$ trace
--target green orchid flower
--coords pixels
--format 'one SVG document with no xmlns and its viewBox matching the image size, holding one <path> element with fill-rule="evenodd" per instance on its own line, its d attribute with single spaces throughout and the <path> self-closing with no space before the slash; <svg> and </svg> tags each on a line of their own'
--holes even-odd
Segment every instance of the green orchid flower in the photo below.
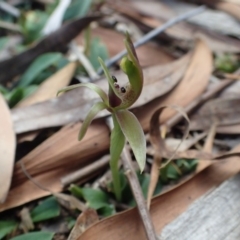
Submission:
<svg viewBox="0 0 240 240">
<path fill-rule="evenodd" d="M 96 85 L 92 83 L 83 83 L 70 86 L 59 91 L 58 94 L 79 87 L 88 87 L 97 93 L 103 101 L 95 103 L 89 112 L 83 123 L 79 133 L 79 141 L 82 140 L 86 133 L 88 127 L 96 115 L 102 110 L 106 109 L 111 113 L 113 121 L 114 127 L 111 133 L 110 150 L 110 154 L 111 158 L 110 163 L 113 179 L 113 185 L 115 194 L 117 199 L 121 200 L 121 189 L 118 171 L 118 162 L 126 141 L 128 141 L 132 149 L 141 171 L 144 169 L 146 158 L 146 142 L 144 134 L 140 124 L 134 114 L 127 110 L 137 100 L 141 93 L 143 86 L 143 74 L 132 42 L 129 35 L 127 33 L 124 42 L 128 55 L 121 60 L 120 66 L 123 72 L 127 75 L 129 82 L 126 86 L 119 86 L 117 79 L 109 74 L 109 72 L 101 58 L 99 60 L 109 84 L 109 88 L 108 95 L 100 88 Z"/>
</svg>

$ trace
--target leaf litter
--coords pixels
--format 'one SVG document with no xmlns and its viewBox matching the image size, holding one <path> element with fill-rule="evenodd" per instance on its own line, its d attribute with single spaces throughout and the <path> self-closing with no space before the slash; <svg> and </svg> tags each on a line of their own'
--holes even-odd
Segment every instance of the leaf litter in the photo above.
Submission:
<svg viewBox="0 0 240 240">
<path fill-rule="evenodd" d="M 84 88 L 68 92 L 57 98 L 55 94 L 59 88 L 76 83 L 77 79 L 87 79 L 88 75 L 81 64 L 69 61 L 68 52 L 61 50 L 64 46 L 92 21 L 99 21 L 99 27 L 90 26 L 92 37 L 100 37 L 98 41 L 92 40 L 93 48 L 104 43 L 106 47 L 101 54 L 113 56 L 123 49 L 122 34 L 115 31 L 122 24 L 137 38 L 131 24 L 142 34 L 174 17 L 176 13 L 170 5 L 152 2 L 148 4 L 129 1 L 124 7 L 112 2 L 104 5 L 114 10 L 112 17 L 106 16 L 103 22 L 110 24 L 108 30 L 101 23 L 99 15 L 87 16 L 66 24 L 43 40 L 36 35 L 35 47 L 22 46 L 27 51 L 0 63 L 0 69 L 6 69 L 14 64 L 15 70 L 0 76 L 0 81 L 5 84 L 0 90 L 10 106 L 16 105 L 9 115 L 9 110 L 3 100 L 2 126 L 7 126 L 1 129 L 8 137 L 4 138 L 3 151 L 10 150 L 9 157 L 4 158 L 3 164 L 9 168 L 7 176 L 0 174 L 9 183 L 1 187 L 3 200 L 6 195 L 11 181 L 11 188 L 4 203 L 0 205 L 0 211 L 4 214 L 6 210 L 18 206 L 27 218 L 34 223 L 34 232 L 23 234 L 18 225 L 20 221 L 14 217 L 9 217 L 0 221 L 0 237 L 11 235 L 12 239 L 53 239 L 53 232 L 40 232 L 48 222 L 54 222 L 60 217 L 71 226 L 75 225 L 68 239 L 89 239 L 98 237 L 98 239 L 117 239 L 130 238 L 145 239 L 144 231 L 136 207 L 119 214 L 115 211 L 124 210 L 136 205 L 124 173 L 120 172 L 123 185 L 123 202 L 118 203 L 112 194 L 111 176 L 102 186 L 99 182 L 100 176 L 108 172 L 107 161 L 98 165 L 98 159 L 108 152 L 109 144 L 109 131 L 105 123 L 106 114 L 101 115 L 93 122 L 81 144 L 77 142 L 77 133 L 87 112 L 97 98 Z M 148 163 L 142 175 L 137 174 L 144 196 L 149 192 L 148 201 L 156 232 L 160 233 L 161 229 L 180 214 L 195 200 L 239 171 L 239 147 L 237 138 L 234 150 L 228 145 L 228 151 L 216 143 L 222 142 L 240 132 L 237 104 L 239 100 L 237 93 L 235 98 L 222 98 L 217 93 L 231 84 L 237 91 L 238 85 L 219 78 L 231 78 L 231 73 L 239 65 L 239 40 L 228 35 L 224 32 L 208 31 L 204 25 L 197 26 L 190 22 L 176 25 L 157 37 L 154 42 L 146 44 L 137 50 L 144 74 L 145 81 L 142 95 L 134 105 L 132 110 L 136 115 L 147 134 L 151 118 L 159 107 L 173 104 L 181 107 L 190 115 L 191 138 L 184 140 L 185 150 L 175 150 L 165 147 L 170 138 L 179 144 L 185 127 L 179 117 L 174 121 L 175 111 L 167 110 L 163 112 L 160 119 L 156 117 L 153 129 L 161 129 L 165 131 L 165 139 L 160 138 L 160 132 L 156 136 L 157 149 L 153 150 L 154 143 L 148 146 L 147 158 Z M 63 128 L 54 130 L 54 134 L 45 138 L 39 145 L 20 159 L 29 174 L 43 186 L 47 186 L 50 192 L 38 188 L 23 174 L 19 160 L 14 164 L 14 158 L 16 151 L 15 134 L 48 128 L 59 126 Z M 65 191 L 61 181 L 66 176 L 84 168 L 88 168 L 88 174 L 74 180 L 79 184 L 71 187 L 68 194 L 59 192 Z M 43 67 L 28 74 L 34 68 L 29 67 L 33 60 L 57 50 L 52 57 L 58 57 Z M 219 3 L 210 3 L 217 9 L 236 17 L 237 3 L 226 1 Z M 227 61 L 222 61 L 219 66 L 214 64 L 218 59 L 218 52 L 232 53 L 233 59 L 230 68 Z M 75 1 L 67 8 L 65 18 L 77 19 L 73 9 Z M 153 158 L 168 159 L 174 155 L 173 159 L 166 165 L 154 165 Z M 115 67 L 112 73 L 121 83 L 125 78 Z M 85 46 L 86 37 L 83 33 L 75 39 L 77 43 Z M 103 88 L 107 88 L 106 80 L 102 78 L 94 83 Z M 153 183 L 150 171 L 151 165 L 155 166 L 155 177 Z M 76 31 L 66 36 L 72 26 L 80 26 Z M 55 195 L 42 201 L 32 201 L 51 194 Z M 57 36 L 64 40 L 55 50 Z M 158 7 L 164 7 L 166 11 L 161 11 L 161 15 L 155 15 Z M 87 54 L 92 65 L 96 68 L 94 57 Z M 101 5 L 92 4 L 91 9 L 101 9 Z M 211 94 L 212 85 L 216 86 L 215 95 Z M 99 218 L 110 215 L 114 216 L 100 221 Z M 221 135 L 215 135 L 218 131 L 226 134 L 226 138 Z M 31 137 L 23 140 L 31 144 Z M 213 75 L 220 85 L 213 82 Z M 48 10 L 48 17 L 54 9 L 52 5 L 52 10 Z M 90 9 L 89 3 L 83 9 Z M 100 189 L 92 188 L 96 184 Z M 111 26 L 112 18 L 115 22 Z"/>
</svg>

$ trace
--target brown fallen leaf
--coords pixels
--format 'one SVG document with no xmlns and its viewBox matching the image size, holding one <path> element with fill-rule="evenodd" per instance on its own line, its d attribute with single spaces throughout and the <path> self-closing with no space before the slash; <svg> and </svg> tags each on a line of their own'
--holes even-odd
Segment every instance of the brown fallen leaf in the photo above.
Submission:
<svg viewBox="0 0 240 240">
<path fill-rule="evenodd" d="M 198 40 L 190 63 L 186 72 L 183 78 L 179 84 L 168 94 L 162 98 L 158 98 L 145 105 L 144 111 L 140 108 L 133 110 L 137 117 L 139 118 L 140 122 L 144 129 L 147 129 L 152 115 L 160 106 L 167 105 L 177 105 L 182 107 L 186 106 L 203 93 L 207 86 L 211 75 L 212 67 L 212 55 L 207 45 L 202 41 Z M 176 113 L 172 110 L 167 110 L 163 114 L 161 118 L 161 122 L 164 122 Z"/>
<path fill-rule="evenodd" d="M 89 16 L 78 19 L 63 26 L 58 30 L 54 32 L 42 40 L 36 45 L 28 50 L 10 59 L 0 62 L 0 83 L 5 83 L 24 71 L 30 64 L 35 58 L 44 53 L 51 51 L 51 52 L 58 51 L 63 51 L 67 44 L 74 38 L 90 23 L 97 20 L 102 17 L 99 14 L 94 16 Z M 6 69 L 11 69 L 11 71 L 6 71 Z"/>
<path fill-rule="evenodd" d="M 12 117 L 16 134 L 48 127 L 59 126 L 84 119 L 89 109 L 98 98 L 98 95 L 86 88 L 78 88 L 64 94 L 57 98 L 30 106 L 22 108 L 17 108 L 12 110 Z M 140 97 L 133 107 L 139 106 L 155 98 L 163 95 L 170 91 L 180 80 L 187 67 L 192 55 L 190 53 L 179 59 L 164 65 L 158 65 L 149 67 L 143 70 L 145 81 L 144 89 Z M 103 78 L 102 80 L 96 81 L 96 84 L 104 90 L 107 91 L 108 87 L 107 79 Z M 121 72 L 117 72 L 115 75 L 119 82 L 125 82 L 126 78 L 125 74 Z"/>
<path fill-rule="evenodd" d="M 0 178 L 0 203 L 4 202 L 7 196 L 10 187 L 14 165 L 15 155 L 16 140 L 9 108 L 4 99 L 2 95 L 0 93 L 0 108 L 1 112 L 0 123 L 0 167 L 1 171 Z"/>
<path fill-rule="evenodd" d="M 77 240 L 80 235 L 88 228 L 99 221 L 99 218 L 97 213 L 96 210 L 92 209 L 87 209 L 81 213 L 77 219 L 77 220 L 74 227 L 73 228 L 68 238 L 68 240 Z"/>
<path fill-rule="evenodd" d="M 55 193 L 63 190 L 63 186 L 60 178 L 71 172 L 81 168 L 91 163 L 100 155 L 106 152 L 109 146 L 109 132 L 108 128 L 103 121 L 95 121 L 89 128 L 83 141 L 79 144 L 77 137 L 81 124 L 79 123 L 73 125 L 69 125 L 63 128 L 58 132 L 49 138 L 21 160 L 24 164 L 27 171 L 35 180 L 43 186 L 47 187 L 50 191 Z M 21 205 L 34 199 L 35 199 L 52 194 L 50 192 L 44 191 L 31 182 L 24 174 L 21 167 L 20 162 L 15 165 L 11 189 L 7 198 L 4 204 L 0 204 L 0 212 L 6 209 Z M 100 173 L 97 171 L 92 174 L 90 174 L 78 182 L 85 182 L 86 181 Z"/>
<path fill-rule="evenodd" d="M 229 2 L 224 2 L 220 1 L 216 3 L 215 6 L 218 9 L 226 12 L 233 16 L 237 19 L 240 20 L 240 14 L 239 16 L 240 9 L 240 5 L 238 4 L 231 3 Z"/>
<path fill-rule="evenodd" d="M 68 85 L 71 80 L 76 68 L 77 64 L 76 62 L 71 62 L 59 71 L 44 81 L 39 87 L 36 92 L 35 92 L 31 95 L 17 104 L 15 107 L 23 107 L 27 106 L 53 98 L 55 98 L 58 90 Z"/>
<path fill-rule="evenodd" d="M 222 183 L 222 182 L 236 174 L 240 171 L 240 161 L 238 156 L 233 158 L 227 159 L 220 163 L 213 164 L 185 183 L 172 191 L 165 192 L 161 195 L 154 198 L 151 204 L 151 215 L 157 235 L 159 234 L 164 227 L 182 213 L 197 199 Z M 117 240 L 131 239 L 146 240 L 143 226 L 137 210 L 138 209 L 134 208 L 127 211 L 114 215 L 95 224 L 84 232 L 78 239 L 79 240 L 95 239 L 97 237 L 98 240 L 112 239 Z M 240 152 L 240 145 L 238 145 L 233 151 Z"/>
<path fill-rule="evenodd" d="M 216 99 L 209 101 L 202 106 L 191 118 L 191 123 L 190 127 L 192 130 L 207 129 L 215 122 L 218 126 L 231 125 L 237 124 L 240 123 L 240 112 L 238 107 L 240 103 L 240 99 L 239 98 L 235 98 L 227 99 L 223 98 L 225 99 Z"/>
</svg>

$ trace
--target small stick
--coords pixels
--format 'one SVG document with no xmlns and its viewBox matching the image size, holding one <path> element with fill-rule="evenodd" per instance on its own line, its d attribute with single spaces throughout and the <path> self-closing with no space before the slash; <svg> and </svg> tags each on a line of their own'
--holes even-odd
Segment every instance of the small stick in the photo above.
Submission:
<svg viewBox="0 0 240 240">
<path fill-rule="evenodd" d="M 204 6 L 200 6 L 184 14 L 183 14 L 171 19 L 164 24 L 154 29 L 145 35 L 137 41 L 134 44 L 135 49 L 136 48 L 144 44 L 156 36 L 164 31 L 168 28 L 178 23 L 196 15 L 201 13 L 206 10 L 206 7 Z M 105 60 L 105 65 L 108 67 L 112 66 L 115 63 L 120 60 L 123 56 L 127 54 L 127 52 L 128 51 L 124 50 L 123 51 L 119 53 L 110 59 L 106 61 Z M 104 72 L 103 71 L 102 68 L 99 68 L 97 72 L 99 76 L 100 75 Z"/>
<path fill-rule="evenodd" d="M 110 156 L 108 155 L 106 155 L 101 158 L 93 163 L 88 165 L 85 167 L 76 171 L 65 176 L 61 179 L 61 184 L 62 182 L 63 186 L 66 186 L 72 183 L 72 182 L 76 182 L 78 180 L 83 178 L 87 176 L 93 172 L 94 172 L 102 168 L 108 164 L 110 159 Z"/>
<path fill-rule="evenodd" d="M 156 235 L 152 221 L 143 195 L 142 192 L 141 187 L 138 180 L 134 167 L 133 168 L 131 157 L 128 149 L 126 145 L 125 144 L 121 157 L 126 175 L 130 184 L 132 191 L 133 194 L 138 207 L 138 210 L 140 214 L 145 230 L 146 233 L 149 240 L 156 240 L 158 239 Z"/>
</svg>

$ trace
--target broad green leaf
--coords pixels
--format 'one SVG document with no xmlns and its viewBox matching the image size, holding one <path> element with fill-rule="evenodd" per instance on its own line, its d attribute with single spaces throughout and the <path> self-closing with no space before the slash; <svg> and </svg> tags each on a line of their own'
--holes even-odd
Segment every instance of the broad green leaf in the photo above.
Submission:
<svg viewBox="0 0 240 240">
<path fill-rule="evenodd" d="M 67 9 L 64 15 L 64 20 L 76 19 L 77 18 L 85 16 L 88 11 L 89 11 L 92 1 L 93 0 L 73 0 L 71 4 Z"/>
<path fill-rule="evenodd" d="M 49 197 L 42 202 L 36 207 L 31 211 L 31 217 L 33 222 L 38 222 L 50 219 L 56 217 L 60 215 L 60 207 L 55 197 Z"/>
<path fill-rule="evenodd" d="M 114 114 L 112 115 L 114 126 L 114 127 L 111 133 L 110 146 L 110 157 L 111 155 L 110 163 L 111 173 L 112 171 L 113 182 L 114 192 L 117 200 L 120 201 L 121 201 L 121 185 L 118 170 L 118 164 L 120 157 L 121 154 L 125 144 L 125 138 L 123 133 L 116 119 L 116 117 Z"/>
<path fill-rule="evenodd" d="M 79 83 L 81 84 L 77 84 L 69 86 L 58 91 L 57 95 L 58 95 L 63 92 L 69 91 L 79 87 L 86 87 L 96 92 L 107 106 L 108 104 L 108 98 L 105 92 L 100 88 L 96 85 L 92 83 Z"/>
<path fill-rule="evenodd" d="M 54 233 L 50 232 L 38 231 L 40 232 L 34 232 L 28 233 L 21 235 L 20 235 L 16 237 L 10 239 L 12 240 L 52 240 L 54 235 Z"/>
<path fill-rule="evenodd" d="M 98 102 L 94 104 L 88 114 L 85 118 L 85 120 L 84 120 L 80 130 L 78 138 L 80 142 L 82 140 L 86 133 L 87 129 L 96 115 L 102 110 L 105 109 L 107 109 L 107 105 L 103 102 Z"/>
<path fill-rule="evenodd" d="M 145 166 L 146 158 L 146 142 L 144 134 L 141 126 L 136 117 L 132 113 L 127 110 L 120 110 L 115 113 L 116 115 L 117 120 L 124 134 L 132 149 L 141 171 L 142 172 Z"/>
<path fill-rule="evenodd" d="M 97 189 L 87 188 L 82 188 L 83 197 L 89 207 L 94 209 L 97 210 L 108 205 L 109 205 L 108 201 L 108 197 L 109 198 L 107 194 L 101 190 Z"/>
<path fill-rule="evenodd" d="M 0 221 L 0 239 L 1 239 L 5 236 L 13 231 L 17 226 L 18 225 L 17 222 L 8 220 L 4 221 Z"/>
<path fill-rule="evenodd" d="M 25 72 L 21 78 L 18 85 L 22 87 L 25 87 L 31 84 L 38 75 L 44 70 L 48 67 L 60 60 L 62 56 L 62 54 L 58 53 L 45 53 L 47 54 L 43 54 L 36 59 L 34 61 L 30 66 Z"/>
</svg>

